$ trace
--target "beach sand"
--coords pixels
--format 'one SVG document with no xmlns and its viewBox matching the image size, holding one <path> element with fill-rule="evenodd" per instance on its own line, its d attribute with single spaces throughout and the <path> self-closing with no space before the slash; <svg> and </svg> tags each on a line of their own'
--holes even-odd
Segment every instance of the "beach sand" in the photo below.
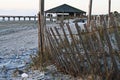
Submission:
<svg viewBox="0 0 120 80">
<path fill-rule="evenodd" d="M 38 31 L 37 29 L 38 25 L 37 21 L 8 21 L 6 22 L 0 22 L 0 58 L 6 59 L 11 57 L 13 55 L 24 55 L 28 53 L 32 53 L 33 51 L 31 50 L 37 50 L 38 44 Z M 68 75 L 64 75 L 60 73 L 55 70 L 48 69 L 48 71 L 44 73 L 46 74 L 43 79 L 40 80 L 75 80 Z M 30 76 L 26 79 L 29 80 L 39 80 L 41 75 L 40 76 L 40 71 L 38 70 L 33 70 L 35 71 L 28 70 L 30 71 L 26 73 Z M 8 77 L 4 79 L 11 80 L 20 80 L 23 78 L 20 75 L 16 77 L 12 77 L 13 75 L 12 76 L 13 71 L 9 71 L 9 73 L 8 73 L 10 77 Z M 26 60 L 26 57 L 22 57 L 20 58 Z M 5 78 L 0 77 L 0 80 L 2 80 Z M 57 26 L 55 25 L 48 25 L 51 26 Z M 29 56 L 28 54 L 27 56 Z"/>
<path fill-rule="evenodd" d="M 0 54 L 3 55 L 10 53 L 11 54 L 10 52 L 14 50 L 17 51 L 19 51 L 21 49 L 26 49 L 35 48 L 37 47 L 38 39 L 37 31 L 38 33 L 37 28 L 37 22 L 33 21 L 24 21 L 26 22 L 20 21 L 15 21 L 17 22 L 10 21 L 12 22 L 0 22 Z"/>
</svg>

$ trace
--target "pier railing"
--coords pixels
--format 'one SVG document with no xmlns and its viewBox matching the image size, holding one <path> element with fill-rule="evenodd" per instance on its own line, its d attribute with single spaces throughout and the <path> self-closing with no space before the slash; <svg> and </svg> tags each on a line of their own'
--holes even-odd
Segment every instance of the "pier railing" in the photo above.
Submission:
<svg viewBox="0 0 120 80">
<path fill-rule="evenodd" d="M 34 20 L 34 21 L 38 20 L 38 17 L 36 16 L 4 16 L 0 15 L 0 21 L 27 21 L 25 20 L 29 21 Z"/>
</svg>

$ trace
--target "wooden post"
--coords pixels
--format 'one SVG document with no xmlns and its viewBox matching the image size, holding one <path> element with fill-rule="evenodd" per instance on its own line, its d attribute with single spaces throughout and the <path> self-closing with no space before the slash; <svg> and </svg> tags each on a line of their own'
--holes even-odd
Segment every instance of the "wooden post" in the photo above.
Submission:
<svg viewBox="0 0 120 80">
<path fill-rule="evenodd" d="M 18 17 L 18 18 L 20 22 L 20 17 Z"/>
<path fill-rule="evenodd" d="M 10 17 L 8 17 L 8 21 L 10 21 Z"/>
<path fill-rule="evenodd" d="M 5 17 L 3 17 L 3 21 L 5 21 Z"/>
<path fill-rule="evenodd" d="M 36 16 L 34 16 L 34 21 L 36 21 Z"/>
<path fill-rule="evenodd" d="M 108 12 L 110 16 L 111 8 L 111 0 L 109 0 L 109 7 Z"/>
<path fill-rule="evenodd" d="M 43 62 L 44 55 L 43 57 L 44 53 L 43 55 L 44 49 L 44 0 L 40 0 L 39 3 L 39 10 L 38 19 L 39 23 L 38 30 L 38 45 L 39 55 L 41 59 L 41 65 L 40 65 L 42 68 Z"/>
<path fill-rule="evenodd" d="M 24 16 L 24 22 L 26 20 Z"/>
<path fill-rule="evenodd" d="M 29 18 L 28 16 L 30 22 L 31 19 L 30 16 Z"/>
<path fill-rule="evenodd" d="M 15 17 L 13 17 L 13 21 L 15 21 Z"/>
<path fill-rule="evenodd" d="M 109 5 L 108 8 L 108 26 L 110 29 L 110 18 L 111 6 L 111 0 L 109 0 L 108 5 Z"/>
<path fill-rule="evenodd" d="M 92 8 L 92 0 L 90 0 L 89 6 L 89 10 L 88 19 L 88 23 L 87 21 L 89 27 L 90 25 L 91 18 Z"/>
</svg>

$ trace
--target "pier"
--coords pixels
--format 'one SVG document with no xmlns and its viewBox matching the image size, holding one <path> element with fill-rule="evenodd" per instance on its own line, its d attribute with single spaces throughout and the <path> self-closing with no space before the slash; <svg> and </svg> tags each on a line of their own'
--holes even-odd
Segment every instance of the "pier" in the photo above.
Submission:
<svg viewBox="0 0 120 80">
<path fill-rule="evenodd" d="M 0 21 L 29 21 L 33 20 L 35 21 L 39 18 L 36 16 L 8 16 L 0 15 Z"/>
</svg>

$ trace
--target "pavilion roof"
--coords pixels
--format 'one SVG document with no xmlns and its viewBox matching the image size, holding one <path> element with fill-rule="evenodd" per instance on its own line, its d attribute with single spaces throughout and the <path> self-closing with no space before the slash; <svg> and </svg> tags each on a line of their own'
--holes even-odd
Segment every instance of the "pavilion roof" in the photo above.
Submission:
<svg viewBox="0 0 120 80">
<path fill-rule="evenodd" d="M 47 13 L 86 13 L 86 12 L 71 6 L 66 4 L 62 4 L 64 5 L 61 5 L 51 9 L 44 11 Z"/>
</svg>

